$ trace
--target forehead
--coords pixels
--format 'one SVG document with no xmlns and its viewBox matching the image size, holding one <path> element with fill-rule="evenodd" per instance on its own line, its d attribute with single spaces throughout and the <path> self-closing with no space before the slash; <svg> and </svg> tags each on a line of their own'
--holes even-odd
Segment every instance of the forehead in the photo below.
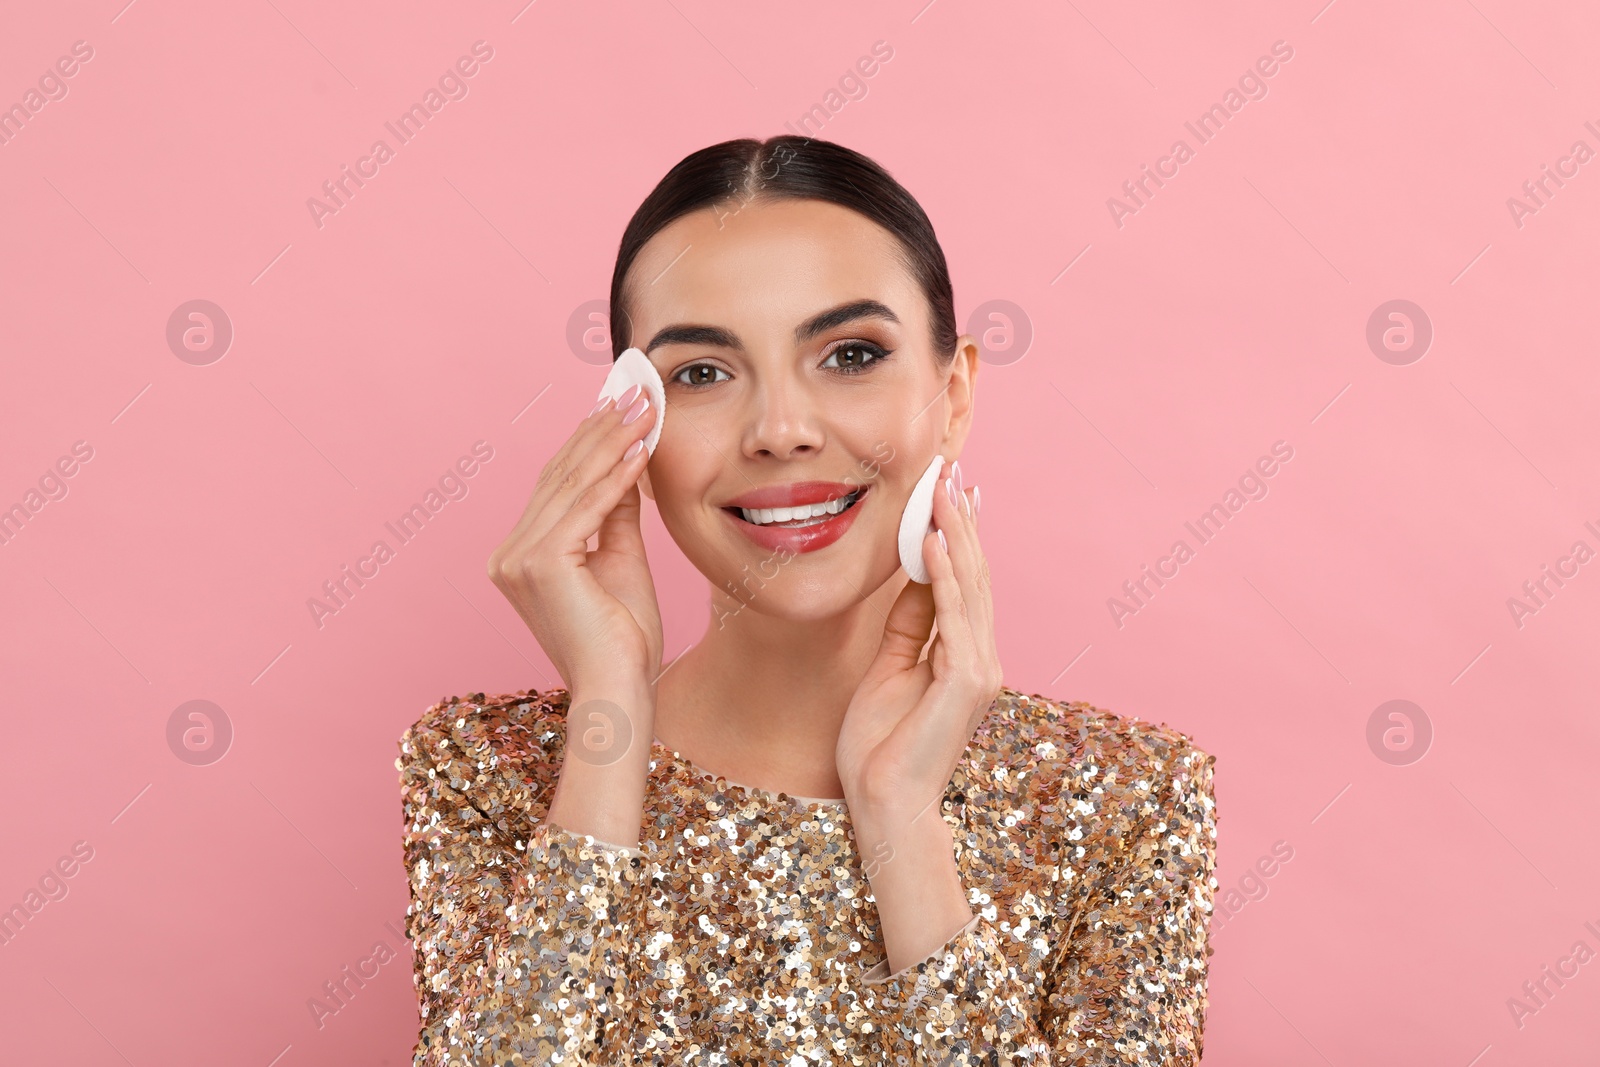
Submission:
<svg viewBox="0 0 1600 1067">
<path fill-rule="evenodd" d="M 877 299 L 893 308 L 907 327 L 925 322 L 925 303 L 904 261 L 898 240 L 887 230 L 858 213 L 836 204 L 814 200 L 751 202 L 728 199 L 715 207 L 691 212 L 659 231 L 644 247 L 630 269 L 630 310 L 635 344 L 664 324 L 686 322 L 734 325 L 741 335 L 759 335 L 763 328 L 780 334 L 820 309 L 863 298 Z"/>
</svg>

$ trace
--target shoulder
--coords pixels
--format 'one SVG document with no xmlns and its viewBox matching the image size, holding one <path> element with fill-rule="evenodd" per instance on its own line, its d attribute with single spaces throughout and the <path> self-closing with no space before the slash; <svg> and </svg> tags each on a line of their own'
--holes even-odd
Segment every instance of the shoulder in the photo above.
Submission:
<svg viewBox="0 0 1600 1067">
<path fill-rule="evenodd" d="M 491 696 L 481 692 L 443 698 L 431 706 L 402 734 L 399 743 L 403 757 L 458 757 L 464 749 L 477 751 L 491 759 L 539 757 L 549 743 L 552 729 L 559 735 L 565 716 L 567 693 L 564 689 L 525 690 Z"/>
<path fill-rule="evenodd" d="M 1067 701 L 1003 687 L 980 731 L 985 737 L 981 756 L 994 764 L 987 772 L 995 778 L 1021 774 L 1031 780 L 1023 791 L 1037 800 L 1042 823 L 1055 825 L 1068 841 L 1084 843 L 1086 838 L 1114 839 L 1142 825 L 1187 825 L 1201 831 L 1213 825 L 1215 804 L 1213 790 L 1214 757 L 1177 728 L 1113 712 L 1083 701 Z M 1200 832 L 1201 839 L 1215 834 Z"/>
<path fill-rule="evenodd" d="M 542 815 L 558 772 L 564 739 L 567 693 L 566 689 L 528 690 L 490 696 L 482 692 L 446 697 L 432 705 L 399 737 L 397 766 L 408 805 L 414 793 L 435 794 L 442 790 L 507 829 Z"/>
<path fill-rule="evenodd" d="M 1120 769 L 1146 779 L 1163 779 L 1181 775 L 1210 777 L 1215 757 L 1198 747 L 1188 735 L 1164 723 L 1151 723 L 1132 716 L 1123 715 L 1080 701 L 1068 701 L 1002 687 L 984 727 L 994 749 L 1028 754 L 1044 767 Z"/>
</svg>

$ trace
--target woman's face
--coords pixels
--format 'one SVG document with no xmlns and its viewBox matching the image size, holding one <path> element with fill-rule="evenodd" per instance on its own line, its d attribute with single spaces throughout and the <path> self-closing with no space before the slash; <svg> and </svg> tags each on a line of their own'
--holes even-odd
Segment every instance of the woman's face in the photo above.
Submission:
<svg viewBox="0 0 1600 1067">
<path fill-rule="evenodd" d="M 631 343 L 644 351 L 663 378 L 667 408 L 662 433 L 642 483 L 675 541 L 714 587 L 763 615 L 816 620 L 839 613 L 874 592 L 900 568 L 897 540 L 902 513 L 913 487 L 936 453 L 957 459 L 970 425 L 978 348 L 962 336 L 954 362 L 941 370 L 932 349 L 928 304 L 902 261 L 895 237 L 870 220 L 838 205 L 816 200 L 732 201 L 682 217 L 650 239 L 630 269 Z M 736 505 L 761 507 L 837 500 L 854 492 L 860 497 L 836 517 L 804 529 L 752 524 Z"/>
</svg>

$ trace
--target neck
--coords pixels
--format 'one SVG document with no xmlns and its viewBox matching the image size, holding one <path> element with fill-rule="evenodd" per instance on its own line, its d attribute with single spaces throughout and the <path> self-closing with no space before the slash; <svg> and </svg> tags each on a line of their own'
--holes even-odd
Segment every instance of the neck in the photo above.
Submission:
<svg viewBox="0 0 1600 1067">
<path fill-rule="evenodd" d="M 838 798 L 844 793 L 836 769 L 835 748 L 843 719 L 860 680 L 879 650 L 888 611 L 907 579 L 900 571 L 895 578 L 842 612 L 822 618 L 798 620 L 759 614 L 755 604 L 718 603 L 703 638 L 674 660 L 669 660 L 657 683 L 656 738 L 703 769 L 748 785 L 809 797 Z"/>
</svg>

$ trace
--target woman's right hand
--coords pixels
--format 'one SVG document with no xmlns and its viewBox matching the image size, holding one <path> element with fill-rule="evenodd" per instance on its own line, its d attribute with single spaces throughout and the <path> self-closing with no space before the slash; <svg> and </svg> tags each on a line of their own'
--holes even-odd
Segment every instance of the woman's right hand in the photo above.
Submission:
<svg viewBox="0 0 1600 1067">
<path fill-rule="evenodd" d="M 632 410 L 610 401 L 586 418 L 545 466 L 522 518 L 488 560 L 488 575 L 521 616 L 570 689 L 604 679 L 611 685 L 627 678 L 648 685 L 659 672 L 663 651 L 663 627 L 640 528 L 641 495 L 637 482 L 650 457 L 642 441 L 659 414 L 636 386 L 621 398 Z M 589 552 L 586 542 L 598 532 L 598 548 Z M 637 452 L 625 458 L 625 452 L 637 441 Z"/>
</svg>

